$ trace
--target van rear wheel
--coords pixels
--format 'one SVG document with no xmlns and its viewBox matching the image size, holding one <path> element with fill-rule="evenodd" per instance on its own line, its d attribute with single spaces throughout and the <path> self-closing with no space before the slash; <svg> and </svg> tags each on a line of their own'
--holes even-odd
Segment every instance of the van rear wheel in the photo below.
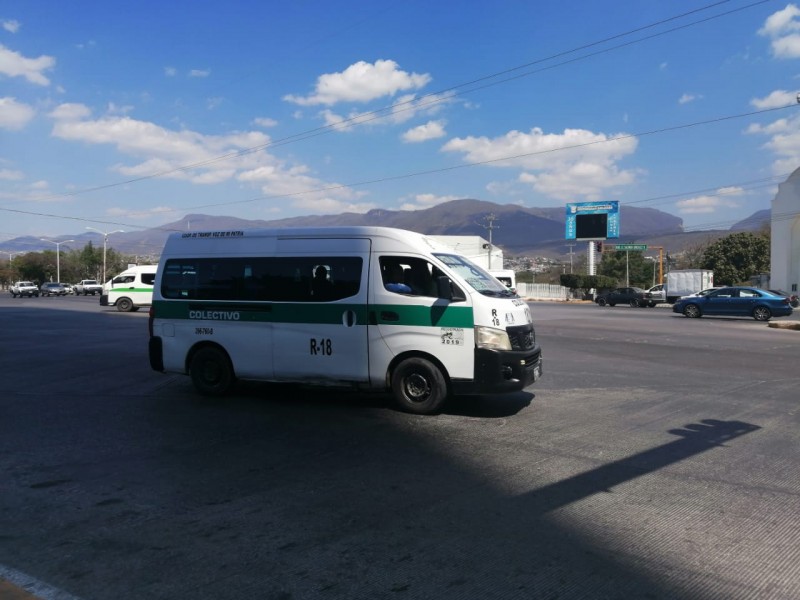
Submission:
<svg viewBox="0 0 800 600">
<path fill-rule="evenodd" d="M 191 360 L 190 369 L 191 378 L 196 389 L 201 395 L 215 397 L 223 396 L 228 393 L 234 384 L 235 378 L 232 366 L 226 353 L 219 348 L 205 347 L 197 351 Z"/>
<path fill-rule="evenodd" d="M 402 361 L 394 370 L 391 377 L 391 385 L 395 401 L 402 410 L 417 414 L 431 414 L 439 411 L 447 399 L 448 395 L 447 383 L 442 373 L 438 367 L 426 359 L 414 357 Z"/>
</svg>

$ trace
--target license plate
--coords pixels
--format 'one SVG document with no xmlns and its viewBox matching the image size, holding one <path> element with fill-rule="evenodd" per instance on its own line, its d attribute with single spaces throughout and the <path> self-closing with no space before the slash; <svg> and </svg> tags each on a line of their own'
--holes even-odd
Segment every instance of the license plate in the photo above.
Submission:
<svg viewBox="0 0 800 600">
<path fill-rule="evenodd" d="M 542 362 L 541 358 L 537 362 L 533 369 L 533 380 L 534 382 L 541 378 L 542 374 Z"/>
</svg>

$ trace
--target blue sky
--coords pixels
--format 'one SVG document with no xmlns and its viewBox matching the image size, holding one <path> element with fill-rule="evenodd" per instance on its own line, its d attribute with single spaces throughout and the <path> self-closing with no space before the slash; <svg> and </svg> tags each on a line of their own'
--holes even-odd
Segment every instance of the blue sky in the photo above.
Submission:
<svg viewBox="0 0 800 600">
<path fill-rule="evenodd" d="M 779 185 L 800 163 L 800 82 L 800 6 L 786 2 L 747 0 L 712 1 L 621 0 L 453 2 L 410 1 L 388 4 L 363 1 L 227 2 L 80 2 L 5 0 L 0 8 L 0 240 L 26 235 L 49 236 L 77 234 L 89 227 L 106 230 L 156 227 L 195 213 L 263 219 L 375 209 L 421 209 L 450 199 L 469 198 L 534 207 L 603 200 L 659 209 L 683 218 L 686 229 L 723 228 L 769 205 Z"/>
</svg>

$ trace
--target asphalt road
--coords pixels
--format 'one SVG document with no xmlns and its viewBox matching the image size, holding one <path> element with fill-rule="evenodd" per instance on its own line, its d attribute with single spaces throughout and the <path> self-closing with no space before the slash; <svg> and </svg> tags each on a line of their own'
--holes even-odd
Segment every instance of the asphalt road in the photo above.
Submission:
<svg viewBox="0 0 800 600">
<path fill-rule="evenodd" d="M 197 399 L 187 377 L 151 372 L 146 358 L 146 311 L 126 314 L 99 307 L 96 297 L 15 299 L 0 293 L 0 595 L 26 586 L 39 597 L 89 600 L 426 598 L 447 599 L 800 599 L 800 331 L 773 329 L 749 319 L 687 319 L 664 309 L 540 303 L 531 304 L 545 359 L 544 379 L 524 392 L 502 397 L 459 398 L 442 415 L 422 417 L 395 412 L 385 395 L 249 384 L 223 403 Z"/>
</svg>

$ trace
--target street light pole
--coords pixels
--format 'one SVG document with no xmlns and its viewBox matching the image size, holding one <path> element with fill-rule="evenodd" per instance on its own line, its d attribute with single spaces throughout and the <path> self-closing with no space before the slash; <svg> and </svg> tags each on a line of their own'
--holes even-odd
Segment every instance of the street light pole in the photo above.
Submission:
<svg viewBox="0 0 800 600">
<path fill-rule="evenodd" d="M 69 240 L 62 240 L 61 242 L 57 242 L 50 240 L 45 239 L 40 237 L 40 240 L 55 244 L 57 249 L 57 280 L 60 284 L 61 280 L 60 275 L 60 245 L 66 243 L 76 241 L 71 239 Z"/>
<path fill-rule="evenodd" d="M 103 234 L 104 238 L 103 251 L 103 271 L 102 284 L 105 285 L 106 279 L 106 257 L 108 236 L 114 233 L 123 232 L 125 231 L 121 230 L 117 230 L 109 232 L 105 232 L 95 228 L 86 226 L 86 229 L 95 231 L 99 233 Z"/>
</svg>

